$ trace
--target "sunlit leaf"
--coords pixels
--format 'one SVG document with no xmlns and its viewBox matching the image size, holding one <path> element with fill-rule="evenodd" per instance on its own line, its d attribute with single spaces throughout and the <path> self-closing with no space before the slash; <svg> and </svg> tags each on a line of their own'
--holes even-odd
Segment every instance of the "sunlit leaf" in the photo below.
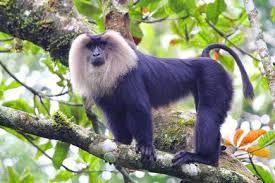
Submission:
<svg viewBox="0 0 275 183">
<path fill-rule="evenodd" d="M 18 87 L 22 85 L 20 84 L 16 81 L 12 81 L 10 84 L 5 87 L 5 90 L 17 88 Z"/>
<path fill-rule="evenodd" d="M 231 146 L 233 146 L 233 144 L 227 139 L 223 139 L 223 144 L 228 147 Z"/>
<path fill-rule="evenodd" d="M 229 40 L 233 43 L 237 45 L 243 42 L 245 38 L 245 33 L 243 32 L 239 32 L 235 34 L 231 36 L 230 36 Z"/>
<path fill-rule="evenodd" d="M 262 88 L 266 91 L 270 90 L 269 89 L 269 86 L 267 78 L 263 76 L 261 76 L 260 80 L 260 84 Z"/>
<path fill-rule="evenodd" d="M 169 5 L 172 10 L 176 13 L 178 13 L 185 10 L 184 3 L 182 0 L 169 0 L 168 3 L 169 1 Z"/>
<path fill-rule="evenodd" d="M 274 130 L 270 130 L 272 131 L 269 131 L 265 134 L 262 136 L 261 137 L 258 141 L 257 146 L 262 147 L 263 147 L 271 143 L 275 142 L 275 132 Z"/>
<path fill-rule="evenodd" d="M 31 173 L 30 170 L 30 169 L 28 166 L 20 177 L 20 182 L 25 183 L 34 183 L 34 178 Z"/>
<path fill-rule="evenodd" d="M 215 24 L 218 20 L 219 15 L 226 9 L 226 5 L 224 1 L 225 0 L 215 0 L 214 3 L 210 3 L 207 7 L 206 13 L 207 17 L 207 19 L 208 19 Z"/>
<path fill-rule="evenodd" d="M 48 113 L 50 110 L 50 100 L 46 98 L 41 99 L 41 101 L 37 96 L 36 98 L 35 96 L 34 101 L 35 106 L 39 113 L 46 115 L 44 116 L 48 115 Z"/>
<path fill-rule="evenodd" d="M 12 167 L 7 167 L 8 175 L 8 183 L 20 183 L 20 179 L 18 174 L 14 171 Z"/>
<path fill-rule="evenodd" d="M 233 141 L 234 145 L 237 146 L 238 141 L 241 136 L 244 132 L 242 129 L 237 129 L 234 136 Z"/>
<path fill-rule="evenodd" d="M 253 142 L 262 135 L 266 133 L 266 131 L 262 129 L 257 129 L 259 130 L 253 130 L 249 131 L 249 132 L 243 139 L 240 144 L 240 146 L 243 146 Z"/>
<path fill-rule="evenodd" d="M 44 152 L 51 148 L 52 148 L 52 144 L 50 140 L 49 141 L 41 145 L 39 145 L 40 149 L 44 151 Z M 37 159 L 42 155 L 42 152 L 38 150 L 37 150 L 36 154 L 34 158 Z"/>
<path fill-rule="evenodd" d="M 29 106 L 29 104 L 23 99 L 16 99 L 18 100 L 9 101 L 2 104 L 4 106 L 19 110 L 30 113 L 33 113 L 33 108 Z"/>
<path fill-rule="evenodd" d="M 56 175 L 51 181 L 52 182 L 59 182 L 66 181 L 70 179 L 75 176 L 75 174 L 71 172 L 64 170 L 60 170 L 62 171 L 59 171 Z"/>
<path fill-rule="evenodd" d="M 273 7 L 271 11 L 271 17 L 273 22 L 275 22 L 275 7 Z"/>
<path fill-rule="evenodd" d="M 93 2 L 90 0 L 73 0 L 73 2 L 78 11 L 82 14 L 86 16 L 93 17 L 93 15 L 98 14 L 102 13 L 101 12 L 101 11 L 100 7 L 96 6 L 95 7 L 95 2 Z"/>
<path fill-rule="evenodd" d="M 143 36 L 143 33 L 139 25 L 138 25 L 134 22 L 133 21 L 130 25 L 130 29 L 133 36 L 134 37 L 136 38 L 134 39 L 140 39 L 141 40 Z"/>
<path fill-rule="evenodd" d="M 270 152 L 267 148 L 263 148 L 256 146 L 251 146 L 246 149 L 241 149 L 239 150 L 245 151 L 252 155 L 259 156 L 257 157 L 271 158 L 271 156 Z"/>
<path fill-rule="evenodd" d="M 259 173 L 261 178 L 262 178 L 265 183 L 274 183 L 274 179 L 272 177 L 271 173 L 267 170 L 263 168 L 264 167 L 258 165 L 254 165 L 257 171 L 258 172 L 256 172 L 252 165 L 250 164 L 246 165 L 246 166 L 254 175 L 258 176 L 258 174 L 256 174 L 258 173 Z"/>
<path fill-rule="evenodd" d="M 55 149 L 55 151 L 53 157 L 53 164 L 56 169 L 59 169 L 61 166 L 63 162 L 63 161 L 67 156 L 69 150 L 70 144 L 69 144 L 62 142 L 57 142 Z"/>
</svg>

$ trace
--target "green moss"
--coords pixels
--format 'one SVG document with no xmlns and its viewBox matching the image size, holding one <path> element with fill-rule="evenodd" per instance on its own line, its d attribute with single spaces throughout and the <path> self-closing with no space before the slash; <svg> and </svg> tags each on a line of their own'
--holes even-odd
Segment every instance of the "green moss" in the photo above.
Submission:
<svg viewBox="0 0 275 183">
<path fill-rule="evenodd" d="M 60 125 L 64 126 L 71 127 L 71 123 L 72 124 L 70 120 L 66 115 L 59 111 L 55 112 L 52 116 L 52 118 L 56 125 Z"/>
<path fill-rule="evenodd" d="M 10 4 L 14 1 L 12 0 L 1 0 L 0 2 L 0 6 L 2 6 L 6 7 L 10 6 Z"/>
<path fill-rule="evenodd" d="M 114 163 L 116 160 L 116 158 L 113 153 L 109 152 L 108 152 L 104 154 L 104 160 L 108 161 L 106 162 Z"/>
</svg>

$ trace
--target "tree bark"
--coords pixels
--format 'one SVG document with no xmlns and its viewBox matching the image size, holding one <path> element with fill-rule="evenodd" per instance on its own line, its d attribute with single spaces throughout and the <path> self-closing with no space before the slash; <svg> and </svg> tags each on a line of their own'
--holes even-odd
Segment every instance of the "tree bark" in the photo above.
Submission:
<svg viewBox="0 0 275 183">
<path fill-rule="evenodd" d="M 254 4 L 253 0 L 244 0 L 244 3 L 246 11 L 247 12 L 250 23 L 255 36 L 256 40 L 255 40 L 258 53 L 261 59 L 261 62 L 263 66 L 265 73 L 266 76 L 269 83 L 269 87 L 272 99 L 273 106 L 273 110 L 275 113 L 275 68 L 272 63 L 275 63 L 275 61 L 272 62 L 269 52 L 267 48 L 267 45 L 264 39 L 263 33 L 257 21 L 257 18 L 258 12 Z"/>
</svg>

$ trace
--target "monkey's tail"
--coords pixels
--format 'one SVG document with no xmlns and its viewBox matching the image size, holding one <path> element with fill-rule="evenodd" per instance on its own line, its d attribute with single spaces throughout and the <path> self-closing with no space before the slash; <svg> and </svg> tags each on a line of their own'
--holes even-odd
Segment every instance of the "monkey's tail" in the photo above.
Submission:
<svg viewBox="0 0 275 183">
<path fill-rule="evenodd" d="M 249 79 L 246 71 L 238 55 L 230 48 L 225 45 L 221 44 L 210 44 L 204 49 L 202 53 L 202 57 L 210 57 L 210 51 L 213 49 L 222 49 L 228 52 L 235 60 L 238 66 L 241 73 L 242 80 L 243 86 L 243 91 L 245 98 L 252 99 L 253 99 L 254 96 L 253 87 Z"/>
</svg>

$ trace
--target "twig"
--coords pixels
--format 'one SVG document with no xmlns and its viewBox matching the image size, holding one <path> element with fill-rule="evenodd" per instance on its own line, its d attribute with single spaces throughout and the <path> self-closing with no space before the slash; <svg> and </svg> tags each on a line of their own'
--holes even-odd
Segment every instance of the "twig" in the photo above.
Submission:
<svg viewBox="0 0 275 183">
<path fill-rule="evenodd" d="M 52 101 L 55 101 L 60 103 L 66 105 L 74 107 L 83 107 L 83 104 L 79 103 L 67 102 L 68 101 L 59 100 L 52 98 L 48 98 Z"/>
<path fill-rule="evenodd" d="M 1 66 L 5 71 L 6 72 L 16 81 L 21 85 L 27 89 L 28 90 L 35 95 L 39 95 L 39 92 L 28 86 L 24 83 L 20 81 L 17 77 L 10 72 L 4 64 L 0 61 L 0 64 Z"/>
<path fill-rule="evenodd" d="M 53 101 L 56 101 L 62 103 L 66 105 L 76 106 L 78 107 L 82 107 L 82 104 L 70 103 L 65 101 L 55 100 L 57 99 L 52 99 L 52 97 L 55 97 L 67 94 L 68 92 L 69 91 L 58 93 L 60 94 L 52 94 L 48 95 L 44 94 L 39 91 L 38 91 L 27 85 L 21 81 L 12 73 L 8 69 L 0 60 L 0 65 L 8 74 L 9 75 L 16 81 L 21 85 L 32 93 L 32 94 L 41 98 L 47 98 Z"/>
<path fill-rule="evenodd" d="M 189 17 L 189 15 L 187 15 L 183 17 L 170 18 L 166 17 L 155 20 L 137 20 L 138 23 L 142 23 L 140 22 L 145 23 L 156 23 L 164 21 L 172 21 L 181 19 L 185 19 Z"/>
<path fill-rule="evenodd" d="M 252 159 L 252 157 L 253 156 L 249 155 L 249 159 L 252 166 L 256 174 L 261 180 L 263 183 L 265 183 L 264 179 L 262 178 L 260 173 L 258 171 Z"/>
<path fill-rule="evenodd" d="M 257 61 L 261 61 L 249 53 L 242 49 L 237 46 L 236 44 L 229 40 L 227 35 L 226 35 L 214 25 L 210 22 L 207 20 L 206 19 L 207 24 L 222 37 L 229 43 L 239 51 L 242 53 L 247 55 L 253 59 Z"/>
<path fill-rule="evenodd" d="M 50 114 L 49 110 L 45 104 L 41 96 L 39 96 L 39 99 L 41 104 L 49 116 L 50 116 Z"/>
<path fill-rule="evenodd" d="M 53 161 L 53 158 L 50 156 L 37 145 L 25 134 L 21 132 L 18 132 L 23 136 L 24 136 L 25 139 L 33 146 L 45 156 L 52 161 Z M 73 170 L 69 168 L 63 164 L 61 166 L 68 171 L 79 174 L 84 172 L 85 170 L 89 168 L 89 166 L 86 167 L 80 170 Z"/>
<path fill-rule="evenodd" d="M 12 51 L 9 49 L 5 49 L 7 50 L 0 50 L 0 53 L 8 53 Z"/>
<path fill-rule="evenodd" d="M 91 102 L 89 101 L 88 100 L 86 97 L 83 97 L 85 111 L 88 118 L 92 123 L 93 129 L 95 132 L 95 133 L 99 134 L 102 133 L 100 132 L 105 130 L 101 130 L 100 131 L 99 124 L 100 124 L 104 126 L 102 122 L 101 123 L 94 112 L 93 114 L 93 111 L 91 109 L 92 105 L 91 107 Z"/>
<path fill-rule="evenodd" d="M 4 42 L 11 41 L 15 38 L 11 37 L 13 38 L 0 39 L 0 42 Z"/>
<path fill-rule="evenodd" d="M 46 96 L 51 97 L 56 97 L 64 95 L 69 93 L 69 91 L 64 91 L 66 92 L 62 92 L 58 94 L 49 94 Z"/>
<path fill-rule="evenodd" d="M 124 181 L 124 183 L 135 183 L 134 180 L 131 180 L 133 179 L 129 176 L 129 172 L 127 171 L 128 170 L 120 166 L 116 165 L 115 164 L 116 169 L 122 174 Z"/>
</svg>

